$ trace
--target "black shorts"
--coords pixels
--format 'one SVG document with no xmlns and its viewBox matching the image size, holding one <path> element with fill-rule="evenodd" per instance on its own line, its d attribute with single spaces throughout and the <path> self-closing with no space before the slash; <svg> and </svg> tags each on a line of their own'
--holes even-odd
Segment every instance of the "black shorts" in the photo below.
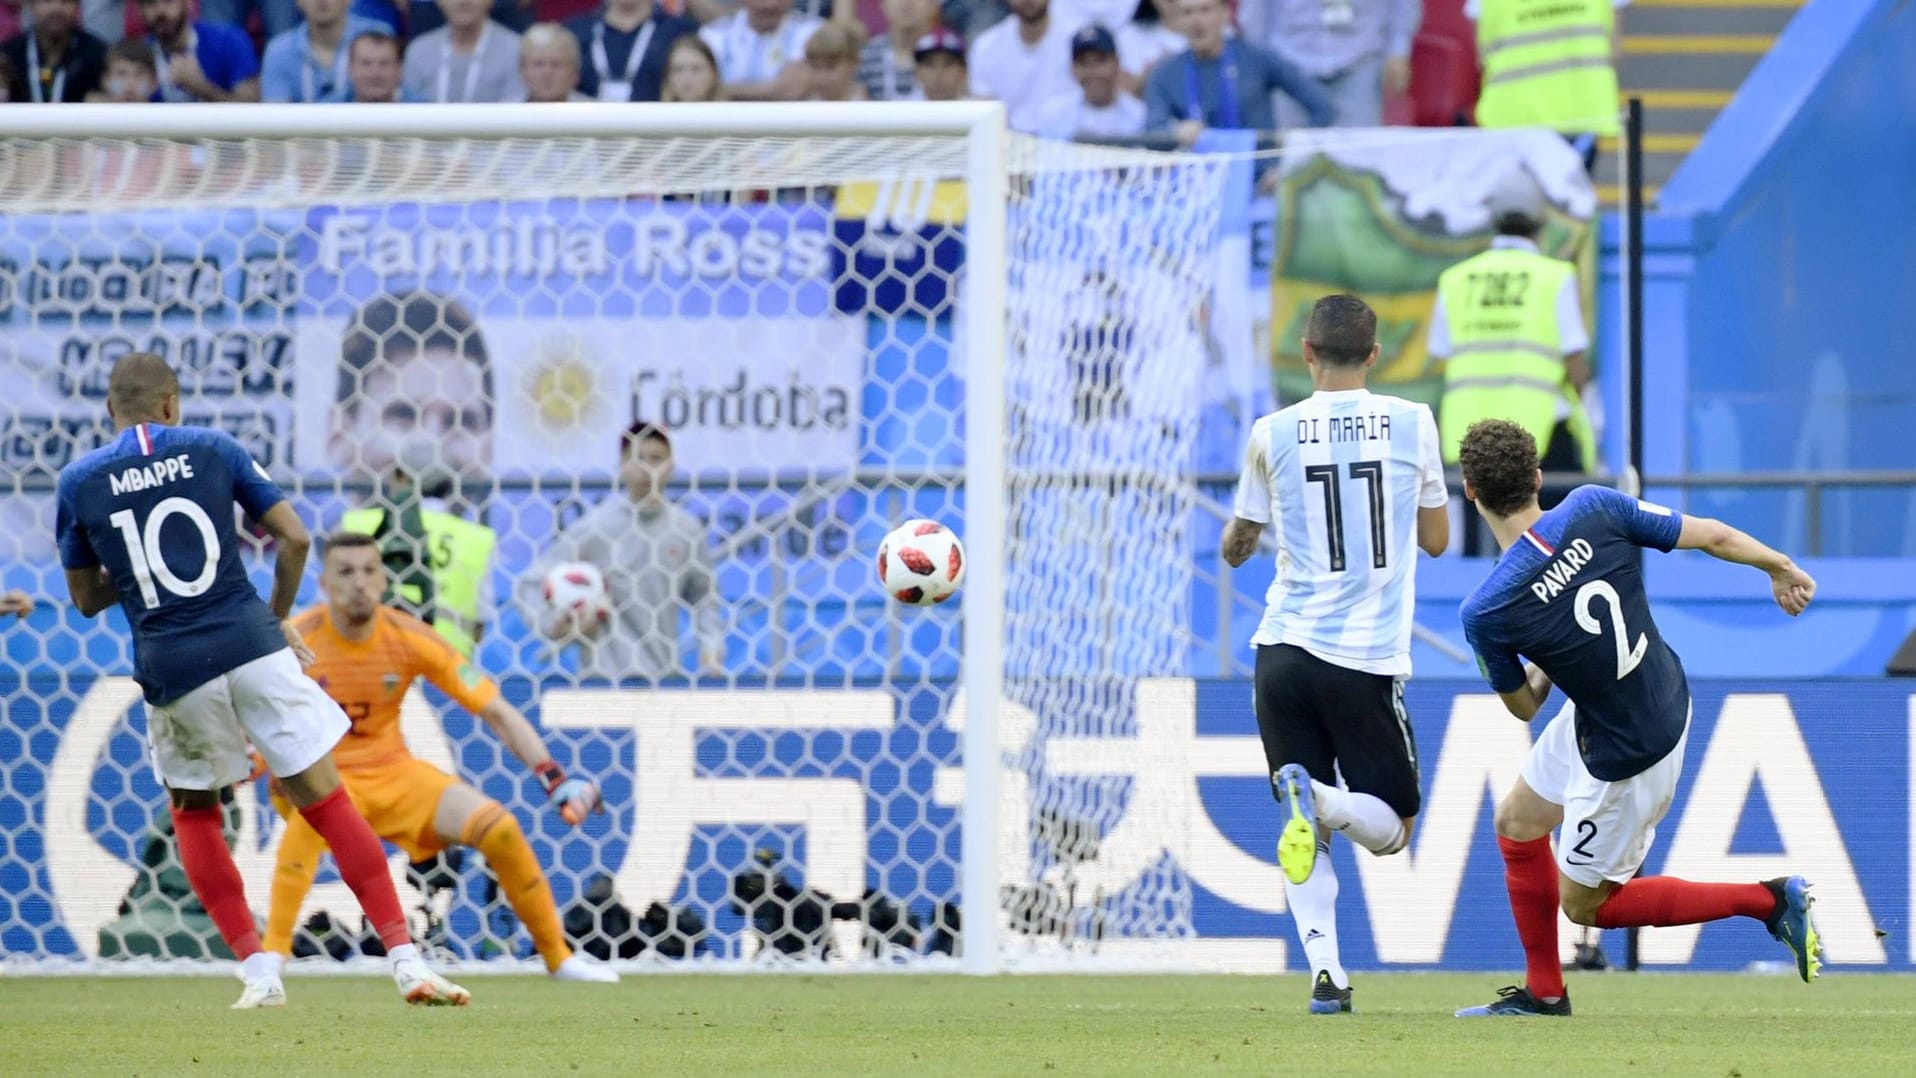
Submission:
<svg viewBox="0 0 1916 1078">
<path fill-rule="evenodd" d="M 1348 789 L 1378 797 L 1402 817 L 1414 817 L 1422 806 L 1414 736 L 1403 704 L 1401 679 L 1356 671 L 1326 662 L 1293 645 L 1258 646 L 1255 670 L 1255 706 L 1258 725 L 1271 773 L 1292 762 L 1304 766 L 1313 779 L 1334 786 L 1340 772 Z"/>
</svg>

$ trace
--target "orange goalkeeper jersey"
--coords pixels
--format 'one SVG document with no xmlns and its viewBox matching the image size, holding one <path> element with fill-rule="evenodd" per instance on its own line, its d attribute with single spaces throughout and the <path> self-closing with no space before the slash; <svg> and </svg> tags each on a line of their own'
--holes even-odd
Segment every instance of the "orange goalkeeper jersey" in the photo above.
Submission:
<svg viewBox="0 0 1916 1078">
<path fill-rule="evenodd" d="M 452 647 L 429 625 L 407 613 L 383 607 L 376 613 L 371 634 L 359 641 L 348 641 L 336 630 L 327 608 L 323 605 L 296 614 L 294 623 L 317 658 L 307 672 L 347 714 L 353 726 L 332 752 L 340 769 L 372 766 L 411 756 L 400 731 L 400 705 L 415 678 L 421 676 L 475 714 L 499 696 L 498 687 Z"/>
</svg>

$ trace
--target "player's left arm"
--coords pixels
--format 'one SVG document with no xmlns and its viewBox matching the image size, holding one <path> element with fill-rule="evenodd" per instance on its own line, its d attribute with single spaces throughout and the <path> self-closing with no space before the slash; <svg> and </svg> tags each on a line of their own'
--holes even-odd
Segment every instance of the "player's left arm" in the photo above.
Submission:
<svg viewBox="0 0 1916 1078">
<path fill-rule="evenodd" d="M 1272 518 L 1271 494 L 1266 450 L 1265 423 L 1253 425 L 1234 499 L 1234 519 L 1227 524 L 1222 535 L 1220 551 L 1222 557 L 1232 569 L 1241 566 L 1256 553 L 1263 531 Z"/>
<path fill-rule="evenodd" d="M 1699 549 L 1720 560 L 1758 568 L 1770 576 L 1774 601 L 1787 613 L 1795 617 L 1807 607 L 1816 592 L 1816 581 L 1785 555 L 1735 527 L 1716 519 L 1683 515 L 1658 504 L 1634 498 L 1616 491 L 1593 488 L 1609 505 L 1629 539 L 1636 544 L 1667 552 L 1674 549 Z"/>
<path fill-rule="evenodd" d="M 312 544 L 310 533 L 276 483 L 265 470 L 237 440 L 223 434 L 216 436 L 217 449 L 224 458 L 232 477 L 234 498 L 249 518 L 257 522 L 275 543 L 275 565 L 274 584 L 269 602 L 276 617 L 284 623 L 290 618 Z M 304 645 L 295 641 L 297 634 L 284 626 L 296 651 L 304 651 Z M 309 652 L 301 656 L 302 663 L 310 664 L 312 658 Z"/>
<path fill-rule="evenodd" d="M 497 685 L 435 632 L 424 626 L 401 634 L 412 651 L 417 671 L 443 692 L 481 719 L 540 780 L 551 802 L 570 823 L 577 824 L 593 811 L 604 811 L 597 786 L 588 780 L 572 778 L 552 759 L 540 734 L 522 712 L 505 700 Z"/>
<path fill-rule="evenodd" d="M 1737 528 L 1712 518 L 1683 516 L 1675 543 L 1676 548 L 1701 550 L 1720 560 L 1758 568 L 1770 576 L 1774 601 L 1790 616 L 1799 615 L 1811 601 L 1816 591 L 1816 581 L 1788 557 Z"/>
<path fill-rule="evenodd" d="M 1450 540 L 1449 495 L 1441 453 L 1441 445 L 1435 418 L 1428 406 L 1419 404 L 1416 409 L 1419 431 L 1419 451 L 1421 468 L 1416 529 L 1417 545 L 1430 557 L 1439 557 L 1447 548 Z"/>
<path fill-rule="evenodd" d="M 550 802 L 567 822 L 576 826 L 592 813 L 605 811 L 598 785 L 587 779 L 569 776 L 552 758 L 538 732 L 521 712 L 501 696 L 495 696 L 492 702 L 477 711 L 478 715 L 540 780 Z"/>
</svg>

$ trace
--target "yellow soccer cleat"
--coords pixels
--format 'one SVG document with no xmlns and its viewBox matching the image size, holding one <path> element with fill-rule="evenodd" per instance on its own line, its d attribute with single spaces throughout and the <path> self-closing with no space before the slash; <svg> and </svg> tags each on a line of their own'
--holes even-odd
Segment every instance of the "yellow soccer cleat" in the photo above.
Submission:
<svg viewBox="0 0 1916 1078">
<path fill-rule="evenodd" d="M 1313 871 L 1318 847 L 1318 830 L 1312 781 L 1305 769 L 1299 764 L 1286 764 L 1273 777 L 1281 815 L 1285 819 L 1278 843 L 1278 861 L 1288 880 L 1294 884 L 1302 884 L 1309 879 Z"/>
</svg>

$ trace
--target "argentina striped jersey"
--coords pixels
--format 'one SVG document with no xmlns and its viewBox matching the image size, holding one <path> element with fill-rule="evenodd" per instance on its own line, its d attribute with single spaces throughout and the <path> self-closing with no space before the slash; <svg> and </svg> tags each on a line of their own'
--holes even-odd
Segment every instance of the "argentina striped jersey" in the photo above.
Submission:
<svg viewBox="0 0 1916 1078">
<path fill-rule="evenodd" d="M 1336 665 L 1373 674 L 1407 676 L 1410 672 L 1409 645 L 1414 606 L 1417 510 L 1448 504 L 1437 427 L 1429 406 L 1361 389 L 1321 392 L 1255 422 L 1235 498 L 1235 516 L 1258 523 L 1278 523 L 1278 573 L 1267 595 L 1266 613 L 1251 643 L 1259 645 L 1292 644 Z"/>
</svg>

